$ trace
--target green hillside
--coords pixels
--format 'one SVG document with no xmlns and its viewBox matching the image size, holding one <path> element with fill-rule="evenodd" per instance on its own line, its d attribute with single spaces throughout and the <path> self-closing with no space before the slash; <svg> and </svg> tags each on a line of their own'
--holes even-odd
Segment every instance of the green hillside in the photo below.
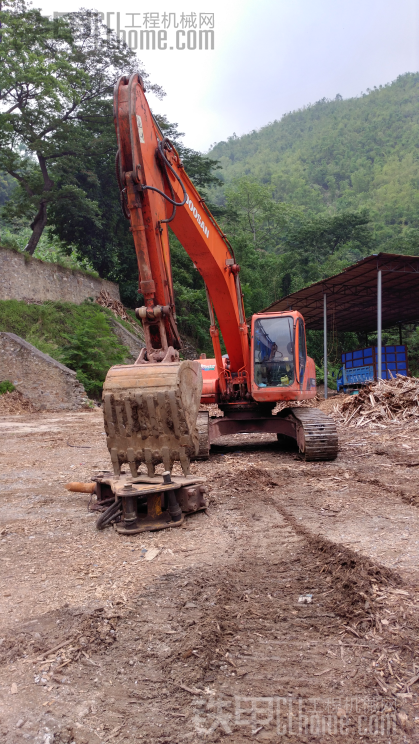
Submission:
<svg viewBox="0 0 419 744">
<path fill-rule="evenodd" d="M 210 190 L 211 201 L 217 205 L 218 218 L 231 241 L 240 265 L 247 314 L 258 311 L 274 300 L 322 278 L 338 272 L 366 255 L 382 251 L 418 255 L 419 248 L 419 73 L 408 73 L 392 83 L 348 100 L 338 96 L 331 101 L 325 99 L 284 116 L 260 129 L 240 137 L 234 135 L 214 146 L 208 154 L 222 167 L 216 172 L 223 184 Z M 331 343 L 330 360 L 338 365 L 341 351 L 363 345 L 364 339 L 356 334 L 336 333 Z M 405 339 L 409 346 L 412 370 L 419 370 L 419 330 L 412 326 L 405 328 Z M 308 346 L 317 363 L 322 365 L 322 333 L 308 332 Z M 390 330 L 384 334 L 384 343 L 394 342 L 397 334 Z"/>
<path fill-rule="evenodd" d="M 339 96 L 331 101 L 325 99 L 287 115 L 259 130 L 240 137 L 233 136 L 211 148 L 210 156 L 219 161 L 222 168 L 217 175 L 227 184 L 239 177 L 246 176 L 270 187 L 275 200 L 303 207 L 313 213 L 368 209 L 371 220 L 371 231 L 381 250 L 418 250 L 419 243 L 419 72 L 399 76 L 396 81 L 355 98 L 344 100 Z M 223 204 L 223 188 L 212 196 Z"/>
</svg>

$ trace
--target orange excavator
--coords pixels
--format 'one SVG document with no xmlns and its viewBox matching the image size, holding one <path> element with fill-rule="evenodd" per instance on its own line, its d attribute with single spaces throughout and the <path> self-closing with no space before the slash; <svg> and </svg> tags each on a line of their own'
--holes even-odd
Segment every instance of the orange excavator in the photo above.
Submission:
<svg viewBox="0 0 419 744">
<path fill-rule="evenodd" d="M 316 396 L 315 362 L 307 356 L 304 318 L 296 311 L 256 314 L 247 323 L 239 277 L 240 271 L 231 245 L 186 173 L 175 147 L 162 133 L 148 106 L 141 77 L 135 74 L 119 79 L 114 91 L 114 114 L 118 145 L 116 167 L 123 211 L 131 226 L 140 275 L 139 290 L 144 299 L 144 305 L 135 310 L 142 322 L 146 344 L 134 364 L 113 366 L 108 372 L 103 391 L 105 429 L 115 477 L 119 477 L 123 463 L 128 463 L 133 480 L 137 477 L 142 462 L 146 464 L 148 482 L 152 482 L 157 464 L 162 463 L 169 483 L 174 462 L 180 462 L 184 476 L 188 476 L 190 459 L 208 458 L 211 443 L 220 436 L 238 433 L 271 433 L 296 439 L 302 457 L 308 460 L 331 460 L 337 456 L 337 435 L 334 422 L 316 408 L 288 406 L 273 416 L 273 410 L 279 401 L 305 401 Z M 204 280 L 207 294 L 214 357 L 180 361 L 182 344 L 177 327 L 168 231 L 169 224 Z M 201 404 L 217 403 L 224 416 L 211 418 L 207 411 L 200 411 Z M 226 356 L 221 352 L 220 333 L 227 351 Z"/>
</svg>

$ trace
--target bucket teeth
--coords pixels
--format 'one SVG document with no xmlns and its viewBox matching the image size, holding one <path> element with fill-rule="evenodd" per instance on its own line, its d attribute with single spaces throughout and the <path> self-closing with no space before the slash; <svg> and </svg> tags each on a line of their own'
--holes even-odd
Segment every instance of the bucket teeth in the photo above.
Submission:
<svg viewBox="0 0 419 744">
<path fill-rule="evenodd" d="M 149 477 L 151 477 L 155 475 L 154 467 L 151 450 L 149 448 L 145 448 L 144 451 L 144 460 L 146 464 L 147 468 L 147 473 Z"/>
<path fill-rule="evenodd" d="M 170 455 L 169 447 L 165 446 L 164 446 L 162 447 L 161 448 L 161 454 L 163 463 L 165 470 L 166 471 L 170 471 L 172 466 Z"/>
<path fill-rule="evenodd" d="M 156 465 L 162 462 L 165 470 L 171 470 L 174 462 L 179 461 L 185 475 L 189 473 L 189 459 L 197 454 L 199 446 L 198 433 L 196 425 L 202 388 L 202 374 L 199 362 L 185 361 L 177 364 L 129 365 L 111 368 L 104 383 L 103 408 L 107 441 L 115 474 L 119 475 L 122 463 L 128 463 L 133 478 L 142 462 L 146 464 L 148 475 L 153 477 Z"/>
</svg>

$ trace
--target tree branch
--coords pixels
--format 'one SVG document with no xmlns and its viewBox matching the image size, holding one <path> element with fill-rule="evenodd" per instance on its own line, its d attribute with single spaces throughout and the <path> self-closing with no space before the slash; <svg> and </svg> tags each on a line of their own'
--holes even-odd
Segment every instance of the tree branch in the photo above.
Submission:
<svg viewBox="0 0 419 744">
<path fill-rule="evenodd" d="M 43 156 L 45 161 L 47 161 L 51 159 L 58 159 L 58 158 L 70 155 L 71 156 L 76 156 L 81 153 L 79 153 L 75 151 L 63 151 L 65 152 L 55 153 L 51 154 L 47 156 Z"/>
<path fill-rule="evenodd" d="M 26 183 L 24 178 L 17 173 L 13 171 L 10 169 L 6 168 L 7 172 L 20 183 L 25 190 L 28 194 L 30 196 L 34 196 L 34 193 L 27 183 Z"/>
<path fill-rule="evenodd" d="M 12 113 L 16 108 L 20 108 L 20 104 L 18 103 L 17 103 L 4 113 L 7 114 L 7 115 Z"/>
</svg>

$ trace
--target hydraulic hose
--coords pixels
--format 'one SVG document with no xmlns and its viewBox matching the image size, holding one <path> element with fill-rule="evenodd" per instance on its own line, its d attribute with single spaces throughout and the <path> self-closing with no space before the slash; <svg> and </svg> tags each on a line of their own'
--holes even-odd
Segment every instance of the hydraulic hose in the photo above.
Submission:
<svg viewBox="0 0 419 744">
<path fill-rule="evenodd" d="M 166 139 L 158 143 L 158 150 L 161 157 L 166 168 L 168 167 L 176 179 L 179 183 L 183 191 L 184 197 L 183 201 L 177 202 L 173 199 L 167 196 L 166 194 L 156 187 L 145 185 L 142 188 L 143 191 L 148 190 L 154 191 L 158 193 L 170 203 L 175 207 L 182 206 L 186 203 L 188 197 L 184 186 L 182 181 L 175 171 L 166 157 L 164 153 L 164 142 L 169 142 L 170 145 L 170 141 Z M 172 194 L 173 196 L 173 189 L 171 189 Z M 169 221 L 173 218 L 172 216 Z M 168 177 L 167 179 L 170 183 Z M 167 172 L 166 175 L 167 178 Z"/>
</svg>

